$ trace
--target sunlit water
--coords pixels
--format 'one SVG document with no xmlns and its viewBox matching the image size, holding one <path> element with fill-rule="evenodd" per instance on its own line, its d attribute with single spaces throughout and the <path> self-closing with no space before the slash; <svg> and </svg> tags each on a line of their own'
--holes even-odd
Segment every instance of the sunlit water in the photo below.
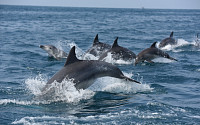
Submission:
<svg viewBox="0 0 200 125">
<path fill-rule="evenodd" d="M 200 10 L 162 10 L 140 9 L 119 9 L 75 8 L 12 6 L 0 6 L 0 78 L 0 123 L 3 124 L 99 124 L 199 124 L 200 122 L 200 58 L 200 47 L 196 41 L 196 34 L 200 32 Z M 96 60 L 99 59 L 89 54 L 84 53 L 92 44 L 94 37 L 98 32 L 100 41 L 112 44 L 115 38 L 119 37 L 118 44 L 131 50 L 137 54 L 144 49 L 150 47 L 153 42 L 158 41 L 157 47 L 161 40 L 169 36 L 171 31 L 174 31 L 174 37 L 177 41 L 177 45 L 169 45 L 161 49 L 179 61 L 177 62 L 162 58 L 155 59 L 153 64 L 145 63 L 134 66 L 134 61 L 128 62 L 121 60 L 112 60 L 109 55 L 106 59 L 106 61 L 116 65 L 121 69 L 126 76 L 142 82 L 142 84 L 138 84 L 109 77 L 97 79 L 92 86 L 85 90 L 77 90 L 74 86 L 73 80 L 67 79 L 60 83 L 54 82 L 49 89 L 54 91 L 42 91 L 48 80 L 58 71 L 63 67 L 66 59 L 58 61 L 52 58 L 48 58 L 48 54 L 39 47 L 39 45 L 51 44 L 68 53 L 72 46 L 76 46 L 76 52 L 79 59 L 91 59 Z"/>
</svg>

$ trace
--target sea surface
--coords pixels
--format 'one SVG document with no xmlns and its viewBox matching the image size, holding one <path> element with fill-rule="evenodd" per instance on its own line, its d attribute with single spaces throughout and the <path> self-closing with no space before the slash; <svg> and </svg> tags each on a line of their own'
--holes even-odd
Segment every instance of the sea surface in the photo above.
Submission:
<svg viewBox="0 0 200 125">
<path fill-rule="evenodd" d="M 200 125 L 200 48 L 196 36 L 200 31 L 200 10 L 178 10 L 156 9 L 134 9 L 88 8 L 54 7 L 20 6 L 11 6 L 1 5 L 0 8 L 0 124 L 34 124 L 38 125 L 61 124 L 112 124 L 121 125 L 138 124 L 136 125 L 153 124 L 157 125 L 166 124 L 175 124 Z M 55 89 L 55 97 L 49 100 L 39 98 L 46 83 L 53 75 L 63 67 L 66 59 L 56 60 L 48 57 L 47 53 L 38 46 L 51 44 L 68 53 L 72 46 L 76 46 L 76 52 L 79 57 L 92 46 L 93 39 L 97 33 L 100 41 L 111 45 L 116 37 L 119 37 L 118 41 L 119 45 L 128 48 L 137 54 L 144 49 L 150 47 L 153 42 L 158 41 L 157 46 L 161 40 L 169 36 L 173 30 L 178 45 L 167 46 L 162 50 L 178 60 L 178 62 L 160 58 L 156 60 L 154 64 L 150 64 L 146 62 L 135 66 L 133 63 L 119 62 L 115 65 L 121 69 L 125 75 L 143 83 L 141 85 L 124 81 L 114 78 L 108 77 L 97 79 L 93 85 L 87 89 L 77 91 L 70 80 L 66 80 L 61 83 L 55 83 L 52 85 Z"/>
</svg>

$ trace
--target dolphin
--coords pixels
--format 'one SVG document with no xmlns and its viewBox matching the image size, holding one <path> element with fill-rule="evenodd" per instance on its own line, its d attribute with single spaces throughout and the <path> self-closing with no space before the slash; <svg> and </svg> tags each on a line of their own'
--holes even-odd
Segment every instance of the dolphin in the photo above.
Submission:
<svg viewBox="0 0 200 125">
<path fill-rule="evenodd" d="M 54 57 L 55 59 L 60 60 L 62 58 L 66 58 L 67 57 L 67 53 L 66 53 L 63 51 L 59 49 L 52 45 L 40 45 L 39 47 L 47 52 L 50 57 Z"/>
<path fill-rule="evenodd" d="M 164 46 L 171 44 L 169 45 L 173 45 L 177 43 L 176 42 L 174 38 L 173 37 L 173 30 L 170 35 L 170 37 L 164 39 L 160 42 L 159 47 L 159 48 L 166 47 Z"/>
<path fill-rule="evenodd" d="M 136 58 L 136 54 L 134 53 L 130 50 L 126 48 L 122 47 L 118 45 L 118 37 L 117 37 L 114 42 L 111 48 L 112 49 L 110 49 L 105 53 L 101 56 L 100 56 L 99 60 L 103 61 L 108 55 L 108 53 L 111 53 L 112 58 L 115 60 L 120 60 L 120 59 L 125 61 L 129 61 L 134 59 Z"/>
<path fill-rule="evenodd" d="M 43 90 L 43 91 L 47 89 L 49 85 L 55 81 L 56 81 L 60 83 L 65 79 L 73 79 L 73 83 L 74 83 L 77 90 L 82 89 L 86 89 L 93 84 L 94 81 L 98 78 L 108 76 L 126 80 L 133 82 L 139 83 L 141 83 L 133 79 L 129 78 L 125 76 L 124 75 L 119 68 L 109 63 L 103 62 L 104 61 L 92 60 L 80 60 L 76 57 L 75 50 L 75 46 L 71 49 L 63 68 L 54 75 L 47 83 Z"/>
<path fill-rule="evenodd" d="M 92 47 L 87 50 L 86 53 L 87 54 L 88 53 L 94 55 L 96 57 L 98 57 L 104 53 L 111 48 L 111 45 L 105 43 L 99 42 L 98 35 L 99 34 L 97 34 L 93 42 L 93 43 Z"/>
<path fill-rule="evenodd" d="M 151 46 L 151 47 L 144 50 L 140 52 L 137 56 L 135 61 L 135 65 L 139 63 L 139 62 L 143 62 L 146 61 L 152 63 L 154 63 L 152 60 L 156 58 L 161 57 L 168 58 L 168 59 L 177 61 L 177 60 L 171 57 L 165 52 L 157 48 L 156 47 L 156 43 L 158 42 L 154 42 Z"/>
</svg>

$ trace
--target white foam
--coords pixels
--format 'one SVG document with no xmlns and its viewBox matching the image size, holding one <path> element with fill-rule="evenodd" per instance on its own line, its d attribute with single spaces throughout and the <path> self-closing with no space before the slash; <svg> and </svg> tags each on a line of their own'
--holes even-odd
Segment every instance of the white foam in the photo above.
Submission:
<svg viewBox="0 0 200 125">
<path fill-rule="evenodd" d="M 53 99 L 53 101 L 64 101 L 69 103 L 72 102 L 79 102 L 79 101 L 84 99 L 88 99 L 92 97 L 93 97 L 94 93 L 93 91 L 87 89 L 85 90 L 78 90 L 76 89 L 72 80 L 64 80 L 60 83 L 56 82 L 56 81 L 51 84 L 51 85 L 45 93 L 43 93 L 42 94 L 43 97 L 43 94 L 48 94 L 48 99 L 51 99 L 49 100 Z M 52 98 L 49 98 L 49 94 L 51 97 Z M 53 89 L 53 94 L 51 93 L 52 91 Z M 50 94 L 49 93 L 50 91 Z"/>
<path fill-rule="evenodd" d="M 32 117 L 26 116 L 28 117 L 24 117 L 19 120 L 15 120 L 15 121 L 11 123 L 13 124 L 18 124 L 33 125 L 42 125 L 46 124 L 44 125 L 49 124 L 59 124 L 64 125 L 65 123 L 64 121 L 68 120 L 67 118 L 61 117 L 43 116 L 39 117 Z"/>
<path fill-rule="evenodd" d="M 85 55 L 81 58 L 84 60 L 98 60 L 98 57 L 96 57 L 93 55 L 89 53 L 85 53 L 87 54 L 83 54 Z"/>
<path fill-rule="evenodd" d="M 167 51 L 171 51 L 172 50 L 174 52 L 179 52 L 183 50 L 175 50 L 175 48 L 188 45 L 194 45 L 194 43 L 189 42 L 183 39 L 178 39 L 177 42 L 177 44 L 173 45 L 167 45 L 164 47 L 160 49 Z M 158 46 L 160 44 L 159 42 Z"/>
<path fill-rule="evenodd" d="M 88 88 L 91 89 L 93 91 L 103 91 L 113 93 L 126 93 L 124 94 L 133 93 L 149 91 L 153 91 L 152 90 L 148 84 L 140 84 L 136 83 L 123 80 L 111 77 L 105 77 L 97 79 L 97 81 L 91 86 Z M 131 73 L 127 74 L 129 73 L 124 73 L 126 76 L 130 78 L 130 77 L 134 75 Z M 143 78 L 138 78 L 140 77 L 139 75 L 137 80 L 136 78 L 137 81 L 143 82 Z"/>
<path fill-rule="evenodd" d="M 82 59 L 82 54 L 83 56 L 84 52 L 81 48 L 80 49 L 76 43 L 70 40 L 66 40 L 64 41 L 58 41 L 56 44 L 56 45 L 59 49 L 63 50 L 68 53 L 69 53 L 70 49 L 74 46 L 76 47 L 76 54 L 79 59 Z M 63 49 L 63 47 L 65 48 L 67 49 Z"/>
<path fill-rule="evenodd" d="M 56 82 L 56 81 L 51 84 L 45 91 L 42 91 L 46 84 L 46 80 L 44 80 L 40 73 L 36 78 L 29 78 L 26 80 L 25 81 L 26 86 L 29 91 L 39 99 L 38 101 L 46 99 L 46 101 L 51 102 L 61 101 L 70 102 L 77 102 L 83 99 L 87 99 L 91 98 L 94 94 L 95 93 L 89 90 L 79 90 L 79 91 L 75 88 L 74 83 L 70 80 L 64 80 L 60 83 Z"/>
<path fill-rule="evenodd" d="M 80 48 L 78 46 L 75 42 L 70 42 L 66 44 L 70 47 L 70 50 L 74 45 L 76 48 L 76 54 L 79 59 L 82 59 L 82 55 L 83 56 L 85 52 Z"/>
<path fill-rule="evenodd" d="M 150 91 L 153 89 L 147 84 L 139 84 L 119 79 L 110 77 L 105 77 L 97 79 L 94 84 L 87 89 L 83 90 L 77 90 L 74 85 L 73 80 L 72 78 L 71 80 L 67 79 L 64 80 L 60 83 L 56 82 L 56 81 L 46 87 L 47 80 L 46 76 L 41 74 L 40 74 L 34 78 L 29 78 L 25 80 L 25 84 L 28 90 L 35 96 L 37 100 L 34 101 L 40 101 L 36 103 L 34 102 L 21 102 L 24 103 L 31 104 L 48 103 L 52 102 L 63 101 L 69 103 L 79 102 L 80 100 L 84 100 L 89 99 L 93 97 L 95 93 L 95 91 L 104 91 L 114 93 L 135 93 L 143 91 Z M 128 77 L 130 78 L 134 75 L 131 73 L 123 73 Z M 137 77 L 137 81 L 143 82 L 143 78 L 139 76 L 135 76 Z M 22 103 L 15 100 L 12 101 L 8 100 L 6 101 L 20 104 Z M 44 89 L 45 86 L 46 88 Z M 6 102 L 1 102 L 4 103 Z"/>
<path fill-rule="evenodd" d="M 47 77 L 45 75 L 39 74 L 38 76 L 26 79 L 25 82 L 26 88 L 32 93 L 37 96 L 38 95 L 42 94 L 41 93 L 42 87 L 43 89 L 47 82 Z"/>
<path fill-rule="evenodd" d="M 14 104 L 21 105 L 33 105 L 46 104 L 50 104 L 51 102 L 45 100 L 41 101 L 35 101 L 37 100 L 29 101 L 24 100 L 10 99 L 0 99 L 0 105 Z"/>
<path fill-rule="evenodd" d="M 153 62 L 162 63 L 171 63 L 176 61 L 168 59 L 167 58 L 159 57 L 157 58 L 156 58 L 152 60 Z"/>
</svg>

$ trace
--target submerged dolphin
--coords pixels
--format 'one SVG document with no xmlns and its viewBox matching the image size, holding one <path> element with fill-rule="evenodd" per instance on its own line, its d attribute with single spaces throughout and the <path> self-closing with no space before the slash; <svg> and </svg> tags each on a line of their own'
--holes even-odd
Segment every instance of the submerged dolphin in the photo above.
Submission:
<svg viewBox="0 0 200 125">
<path fill-rule="evenodd" d="M 171 32 L 170 37 L 164 39 L 160 42 L 159 47 L 160 48 L 165 47 L 165 46 L 170 44 L 171 45 L 177 44 L 176 43 L 176 42 L 174 38 L 173 37 L 173 32 Z"/>
<path fill-rule="evenodd" d="M 168 59 L 177 61 L 177 60 L 171 57 L 165 52 L 157 48 L 155 47 L 157 46 L 155 46 L 157 42 L 154 42 L 151 46 L 151 47 L 144 50 L 140 52 L 137 56 L 135 61 L 135 65 L 141 62 L 148 61 L 146 62 L 154 63 L 152 60 L 156 58 L 161 57 L 168 58 Z"/>
<path fill-rule="evenodd" d="M 117 40 L 118 42 L 118 37 L 117 37 L 114 42 L 111 49 L 110 49 L 105 53 L 101 56 L 100 56 L 99 60 L 105 60 L 105 59 L 108 55 L 110 52 L 112 57 L 114 60 L 120 60 L 129 61 L 135 59 L 136 57 L 135 53 L 134 53 L 130 50 L 126 48 L 119 46 Z"/>
<path fill-rule="evenodd" d="M 49 55 L 50 57 L 54 57 L 55 59 L 60 60 L 62 58 L 66 58 L 67 57 L 67 53 L 66 53 L 63 51 L 59 49 L 52 45 L 40 45 L 39 47 L 46 51 Z"/>
<path fill-rule="evenodd" d="M 99 57 L 100 56 L 105 52 L 111 48 L 111 45 L 105 43 L 99 42 L 98 35 L 99 34 L 97 34 L 93 42 L 93 44 L 91 48 L 86 51 L 86 55 L 88 53 L 94 55 L 95 57 Z"/>
<path fill-rule="evenodd" d="M 127 77 L 123 75 L 123 74 L 119 68 L 113 65 L 102 61 L 94 60 L 80 60 L 76 57 L 75 50 L 75 45 L 70 51 L 69 56 L 68 54 L 67 60 L 63 68 L 54 75 L 47 83 L 45 88 L 44 89 L 48 88 L 49 85 L 55 81 L 59 82 L 60 83 L 65 79 L 73 79 L 75 84 L 75 87 L 78 89 L 85 89 L 92 85 L 95 79 L 102 77 L 108 76 L 126 80 L 134 82 L 139 83 L 139 82 L 133 79 Z"/>
</svg>

